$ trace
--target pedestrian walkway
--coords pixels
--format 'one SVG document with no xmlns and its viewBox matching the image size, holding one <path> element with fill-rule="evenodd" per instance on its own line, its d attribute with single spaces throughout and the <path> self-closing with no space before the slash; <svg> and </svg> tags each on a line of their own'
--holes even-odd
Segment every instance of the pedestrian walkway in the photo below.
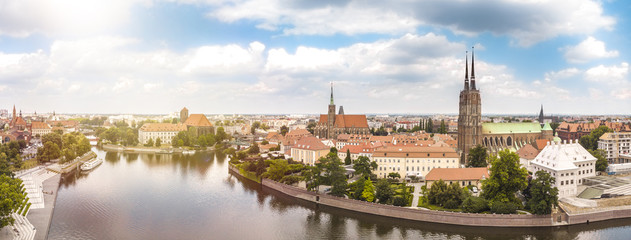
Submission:
<svg viewBox="0 0 631 240">
<path fill-rule="evenodd" d="M 417 207 L 419 202 L 419 198 L 421 195 L 421 187 L 425 185 L 424 183 L 410 183 L 407 185 L 414 186 L 413 198 L 411 207 L 415 208 Z"/>
</svg>

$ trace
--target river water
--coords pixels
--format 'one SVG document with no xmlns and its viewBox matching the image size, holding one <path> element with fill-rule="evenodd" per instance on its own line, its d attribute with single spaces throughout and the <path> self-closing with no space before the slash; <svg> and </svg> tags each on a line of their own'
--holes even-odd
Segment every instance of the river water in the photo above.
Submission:
<svg viewBox="0 0 631 240">
<path fill-rule="evenodd" d="M 291 199 L 270 190 L 262 190 L 259 185 L 232 175 L 228 173 L 228 161 L 226 157 L 209 152 L 189 156 L 175 155 L 117 153 L 95 150 L 99 156 L 105 158 L 104 163 L 88 173 L 76 172 L 63 177 L 59 190 L 49 233 L 49 239 L 406 239 L 410 238 L 419 239 L 631 239 L 631 220 L 619 220 L 556 228 L 489 228 L 456 226 L 399 220 L 316 206 Z"/>
</svg>

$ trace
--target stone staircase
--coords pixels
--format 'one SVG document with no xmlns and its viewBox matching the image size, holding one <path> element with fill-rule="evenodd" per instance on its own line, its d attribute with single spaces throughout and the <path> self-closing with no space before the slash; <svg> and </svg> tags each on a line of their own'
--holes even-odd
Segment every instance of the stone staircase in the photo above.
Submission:
<svg viewBox="0 0 631 240">
<path fill-rule="evenodd" d="M 14 238 L 12 239 L 19 240 L 33 240 L 36 233 L 36 231 L 34 227 L 27 219 L 27 218 L 19 214 L 15 213 L 11 214 L 15 220 L 15 222 L 13 226 L 13 230 Z"/>
</svg>

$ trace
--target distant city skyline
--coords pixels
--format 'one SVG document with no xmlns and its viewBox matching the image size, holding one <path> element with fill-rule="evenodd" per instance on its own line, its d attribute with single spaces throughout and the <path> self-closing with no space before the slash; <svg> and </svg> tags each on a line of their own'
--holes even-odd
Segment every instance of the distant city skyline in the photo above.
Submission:
<svg viewBox="0 0 631 240">
<path fill-rule="evenodd" d="M 365 2 L 361 1 L 223 1 L 176 0 L 172 1 L 132 0 L 128 1 L 60 0 L 56 1 L 8 1 L 11 6 L 0 9 L 0 93 L 1 109 L 11 110 L 14 104 L 24 112 L 143 114 L 161 114 L 175 112 L 185 106 L 195 113 L 216 114 L 321 114 L 327 112 L 330 82 L 334 82 L 335 103 L 350 114 L 457 114 L 459 91 L 463 88 L 465 52 L 475 46 L 477 86 L 481 90 L 482 114 L 519 114 L 536 115 L 543 103 L 545 115 L 628 115 L 631 108 L 631 77 L 629 73 L 631 58 L 631 3 L 624 1 L 545 1 L 525 2 L 504 0 L 478 1 Z"/>
</svg>

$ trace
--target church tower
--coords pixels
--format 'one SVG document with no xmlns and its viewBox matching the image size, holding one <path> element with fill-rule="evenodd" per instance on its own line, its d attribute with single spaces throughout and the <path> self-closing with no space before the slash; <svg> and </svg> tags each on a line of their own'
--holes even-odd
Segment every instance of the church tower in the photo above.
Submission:
<svg viewBox="0 0 631 240">
<path fill-rule="evenodd" d="M 189 115 L 188 110 L 185 106 L 180 112 L 180 123 L 182 123 L 186 122 L 187 119 Z"/>
<path fill-rule="evenodd" d="M 468 63 L 468 54 L 466 54 L 465 61 L 465 76 L 464 89 L 460 92 L 458 126 L 458 148 L 461 155 L 461 164 L 467 164 L 467 157 L 469 150 L 479 144 L 482 144 L 482 138 L 481 131 L 482 133 L 481 114 L 481 100 L 480 93 L 475 84 L 474 56 L 473 47 L 472 49 L 472 65 L 471 74 L 469 80 Z"/>
<path fill-rule="evenodd" d="M 331 92 L 330 103 L 328 106 L 327 126 L 327 133 L 326 138 L 332 138 L 333 135 L 334 137 L 334 128 L 336 115 L 335 114 L 336 107 L 334 103 L 333 94 L 333 83 L 331 83 Z"/>
<path fill-rule="evenodd" d="M 539 122 L 543 128 L 544 122 L 544 116 L 543 109 L 543 105 L 541 105 L 541 109 L 539 115 Z"/>
</svg>

